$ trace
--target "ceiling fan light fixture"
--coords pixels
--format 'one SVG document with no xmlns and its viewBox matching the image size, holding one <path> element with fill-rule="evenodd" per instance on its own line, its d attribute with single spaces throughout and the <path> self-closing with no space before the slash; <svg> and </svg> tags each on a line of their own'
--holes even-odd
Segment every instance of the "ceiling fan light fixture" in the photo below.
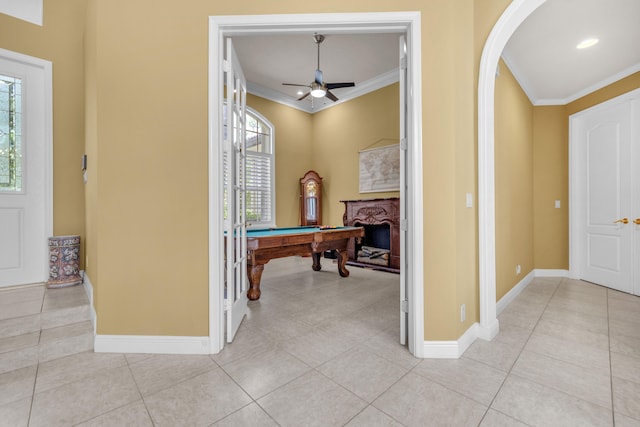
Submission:
<svg viewBox="0 0 640 427">
<path fill-rule="evenodd" d="M 579 43 L 576 47 L 578 49 L 583 49 L 588 48 L 593 46 L 599 42 L 599 38 L 587 38 Z"/>
<path fill-rule="evenodd" d="M 318 98 L 322 98 L 326 95 L 326 91 L 323 86 L 316 82 L 311 83 L 311 89 L 310 93 L 312 97 Z"/>
</svg>

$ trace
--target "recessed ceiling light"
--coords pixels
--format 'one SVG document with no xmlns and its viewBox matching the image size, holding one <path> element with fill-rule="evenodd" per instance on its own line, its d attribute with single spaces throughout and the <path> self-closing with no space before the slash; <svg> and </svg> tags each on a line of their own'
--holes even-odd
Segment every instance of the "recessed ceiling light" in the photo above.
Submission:
<svg viewBox="0 0 640 427">
<path fill-rule="evenodd" d="M 599 42 L 599 39 L 595 38 L 589 38 L 580 42 L 576 47 L 578 49 L 583 49 L 588 48 L 593 46 Z"/>
<path fill-rule="evenodd" d="M 300 90 L 298 90 L 297 92 L 297 96 L 298 95 L 300 96 L 304 94 L 304 92 Z"/>
</svg>

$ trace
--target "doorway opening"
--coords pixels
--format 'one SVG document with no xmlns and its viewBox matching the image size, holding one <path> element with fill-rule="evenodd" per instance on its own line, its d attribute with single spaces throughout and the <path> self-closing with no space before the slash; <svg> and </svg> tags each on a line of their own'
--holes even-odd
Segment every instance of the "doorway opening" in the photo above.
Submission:
<svg viewBox="0 0 640 427">
<path fill-rule="evenodd" d="M 419 113 L 421 104 L 420 15 L 415 12 L 390 13 L 230 16 L 210 17 L 209 100 L 209 272 L 210 353 L 217 353 L 224 347 L 224 288 L 222 194 L 222 143 L 222 118 L 223 74 L 222 67 L 224 38 L 236 36 L 287 33 L 305 33 L 316 31 L 324 33 L 360 34 L 389 32 L 405 34 L 408 49 L 407 84 L 406 92 L 412 95 L 406 99 L 406 143 L 411 154 L 406 169 L 406 183 L 407 228 L 411 231 L 407 234 L 404 266 L 408 305 L 408 337 L 409 351 L 418 357 L 422 357 L 423 339 L 423 277 L 422 262 L 412 262 L 422 259 L 422 210 L 421 117 Z"/>
<path fill-rule="evenodd" d="M 516 30 L 532 12 L 547 0 L 514 0 L 506 9 L 495 24 L 485 44 L 480 62 L 478 92 L 478 186 L 479 258 L 479 296 L 480 326 L 478 330 L 478 337 L 489 341 L 498 334 L 499 328 L 496 309 L 497 303 L 496 299 L 495 194 L 494 128 L 494 114 L 495 74 L 501 54 L 508 41 Z"/>
<path fill-rule="evenodd" d="M 46 240 L 53 234 L 53 167 L 52 152 L 53 148 L 52 125 L 52 66 L 51 62 L 0 48 L 0 139 L 0 222 L 2 226 L 0 233 L 0 288 L 4 287 L 44 282 L 49 276 L 49 269 Z"/>
</svg>

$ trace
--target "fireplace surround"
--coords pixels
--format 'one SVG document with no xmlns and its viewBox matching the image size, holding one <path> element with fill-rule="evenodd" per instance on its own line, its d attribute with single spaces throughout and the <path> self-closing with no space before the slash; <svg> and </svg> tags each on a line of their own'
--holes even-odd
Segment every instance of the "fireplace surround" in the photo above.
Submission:
<svg viewBox="0 0 640 427">
<path fill-rule="evenodd" d="M 348 258 L 348 264 L 398 273 L 400 272 L 400 213 L 399 198 L 380 198 L 376 199 L 344 200 L 340 201 L 346 205 L 342 223 L 346 226 L 363 226 L 365 230 L 365 235 L 360 243 L 351 238 L 347 248 Z M 384 266 L 358 261 L 358 252 L 362 246 L 370 246 L 389 250 L 389 266 Z"/>
</svg>

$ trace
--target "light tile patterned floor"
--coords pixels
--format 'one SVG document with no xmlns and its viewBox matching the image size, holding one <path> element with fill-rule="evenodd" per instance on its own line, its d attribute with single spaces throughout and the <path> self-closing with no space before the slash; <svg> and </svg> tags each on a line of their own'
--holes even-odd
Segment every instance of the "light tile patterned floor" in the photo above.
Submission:
<svg viewBox="0 0 640 427">
<path fill-rule="evenodd" d="M 582 282 L 557 278 L 537 278 L 500 315 L 500 334 L 491 342 L 477 340 L 459 360 L 420 360 L 412 357 L 398 342 L 398 276 L 351 267 L 351 277 L 341 279 L 328 259 L 322 272 L 311 272 L 308 257 L 273 260 L 264 268 L 262 300 L 250 303 L 250 312 L 233 344 L 214 356 L 194 356 L 81 353 L 0 372 L 0 425 L 15 426 L 197 426 L 479 426 L 625 426 L 640 426 L 640 298 Z M 0 342 L 0 363 L 3 354 L 16 353 L 12 346 L 28 348 L 40 332 L 29 326 L 30 318 L 44 307 L 41 291 L 32 288 L 8 302 L 7 293 L 0 292 Z M 8 332 L 19 322 L 30 332 L 14 337 Z"/>
</svg>

